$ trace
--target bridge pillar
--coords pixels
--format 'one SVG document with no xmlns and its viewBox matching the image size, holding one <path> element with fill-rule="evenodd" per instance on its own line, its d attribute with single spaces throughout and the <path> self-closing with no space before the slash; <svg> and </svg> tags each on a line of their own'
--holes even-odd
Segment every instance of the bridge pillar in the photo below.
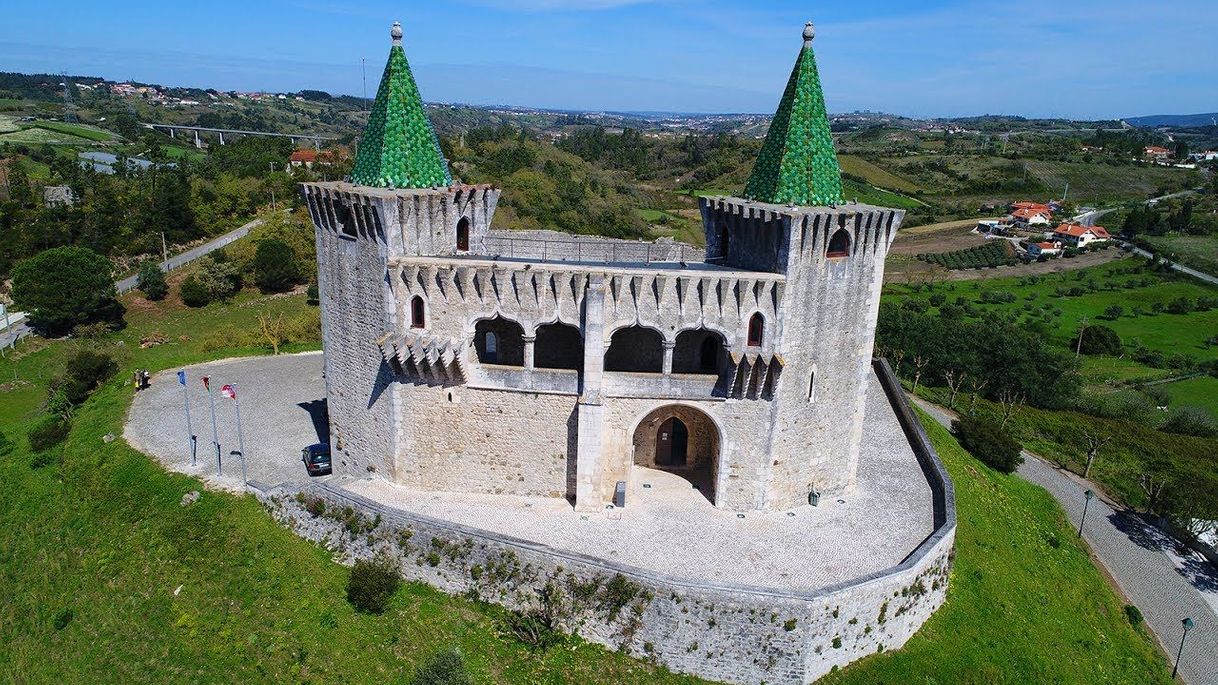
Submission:
<svg viewBox="0 0 1218 685">
<path fill-rule="evenodd" d="M 202 143 L 199 135 L 199 131 L 195 129 L 194 134 L 194 141 L 195 147 L 201 149 L 202 147 Z"/>
<path fill-rule="evenodd" d="M 171 127 L 169 130 L 169 132 L 171 139 L 176 138 L 176 129 Z"/>
<path fill-rule="evenodd" d="M 218 133 L 219 137 L 219 144 L 223 146 L 225 143 L 224 137 L 224 133 L 222 131 Z"/>
</svg>

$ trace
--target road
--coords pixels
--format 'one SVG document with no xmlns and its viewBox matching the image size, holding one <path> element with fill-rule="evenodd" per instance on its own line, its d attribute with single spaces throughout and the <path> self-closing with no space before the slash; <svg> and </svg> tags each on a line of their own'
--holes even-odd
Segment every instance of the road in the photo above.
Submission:
<svg viewBox="0 0 1218 685">
<path fill-rule="evenodd" d="M 186 265 L 247 235 L 251 229 L 261 224 L 265 220 L 260 218 L 251 221 L 230 232 L 201 245 L 174 256 L 160 263 L 161 270 L 166 273 Z M 119 295 L 128 292 L 138 286 L 138 275 L 134 275 L 115 282 Z"/>
<path fill-rule="evenodd" d="M 1218 285 L 1218 277 L 1207 273 L 1196 270 L 1178 263 L 1172 262 L 1170 265 L 1172 269 L 1189 275 L 1212 284 Z M 1132 253 L 1148 258 L 1153 257 L 1152 253 L 1136 246 L 1132 246 Z"/>
<path fill-rule="evenodd" d="M 1188 635 L 1179 673 L 1189 685 L 1216 685 L 1218 679 L 1218 570 L 1194 552 L 1181 553 L 1179 543 L 1131 512 L 1119 510 L 1098 496 L 1089 504 L 1083 535 L 1092 552 L 1128 599 L 1141 610 L 1148 625 L 1172 661 L 1180 644 L 1183 618 L 1191 617 L 1196 625 Z M 1082 514 L 1085 490 L 1101 491 L 1095 484 L 1055 467 L 1025 450 L 1024 461 L 1016 473 L 1024 479 L 1042 486 L 1061 504 L 1071 524 L 1077 527 Z M 942 425 L 949 425 L 955 414 L 912 395 L 910 399 Z"/>
<path fill-rule="evenodd" d="M 1095 210 L 1081 214 L 1070 219 L 1070 222 L 1085 226 L 1094 226 L 1096 221 L 1104 216 L 1116 211 L 1120 208 L 1118 206 L 1113 208 L 1101 209 Z M 1197 192 L 1196 188 L 1166 195 L 1148 199 L 1142 204 L 1150 205 L 1160 201 L 1193 194 Z"/>
</svg>

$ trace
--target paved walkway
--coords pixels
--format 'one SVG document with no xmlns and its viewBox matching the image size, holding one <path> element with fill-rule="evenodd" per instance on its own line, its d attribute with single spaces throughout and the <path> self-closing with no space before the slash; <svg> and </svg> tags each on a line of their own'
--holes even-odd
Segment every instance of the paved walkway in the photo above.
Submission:
<svg viewBox="0 0 1218 685">
<path fill-rule="evenodd" d="M 1186 641 L 1180 672 L 1185 682 L 1194 685 L 1218 685 L 1218 571 L 1197 553 L 1180 554 L 1177 542 L 1130 512 L 1118 510 L 1098 497 L 1089 504 L 1083 538 L 1123 592 L 1143 613 L 1147 623 L 1173 661 L 1180 642 L 1183 618 L 1191 617 L 1196 624 Z M 1086 489 L 1099 490 L 1097 486 L 1071 473 L 1057 468 L 1026 451 L 1018 475 L 1045 488 L 1065 509 L 1068 520 L 1077 528 L 1081 517 Z M 949 425 L 955 414 L 911 395 L 912 400 L 942 424 Z"/>
<path fill-rule="evenodd" d="M 846 497 L 824 497 L 816 508 L 806 505 L 787 511 L 738 513 L 717 509 L 681 475 L 636 467 L 625 508 L 577 514 L 565 499 L 425 492 L 404 488 L 380 479 L 350 481 L 344 487 L 390 506 L 686 578 L 811 591 L 897 565 L 934 531 L 931 490 L 884 394 L 873 377 L 866 412 L 866 438 L 861 452 L 857 488 Z M 221 384 L 238 383 L 250 478 L 270 485 L 308 480 L 299 456 L 302 446 L 318 442 L 324 392 L 321 354 L 233 359 L 186 367 L 194 433 L 199 437 L 197 465 L 190 464 L 181 388 L 173 370 L 155 375 L 151 387 L 135 395 L 123 437 L 138 449 L 159 459 L 167 468 L 205 478 L 212 486 L 240 488 L 240 464 L 230 453 L 237 445 L 233 402 L 219 394 Z M 200 380 L 203 373 L 212 375 L 225 477 L 216 480 L 208 401 Z"/>
<path fill-rule="evenodd" d="M 214 251 L 222 248 L 246 236 L 251 229 L 261 224 L 265 220 L 260 218 L 253 220 L 230 232 L 180 254 L 174 256 L 160 263 L 161 271 L 167 273 L 186 265 Z M 117 292 L 121 294 L 128 292 L 138 286 L 138 274 L 116 281 Z"/>
<path fill-rule="evenodd" d="M 234 402 L 219 393 L 224 384 L 236 384 L 239 397 L 249 479 L 271 485 L 309 480 L 301 459 L 301 448 L 324 440 L 328 430 L 324 416 L 325 385 L 322 376 L 322 357 L 320 351 L 302 354 L 230 359 L 185 367 L 193 433 L 197 436 L 196 459 L 193 465 L 190 457 L 182 388 L 173 369 L 153 375 L 150 387 L 137 393 L 130 409 L 123 436 L 135 448 L 160 460 L 168 469 L 200 477 L 214 487 L 242 491 L 240 459 L 233 453 L 239 446 Z M 216 451 L 213 445 L 210 407 L 201 377 L 209 374 L 214 396 L 223 475 L 216 477 Z"/>
</svg>

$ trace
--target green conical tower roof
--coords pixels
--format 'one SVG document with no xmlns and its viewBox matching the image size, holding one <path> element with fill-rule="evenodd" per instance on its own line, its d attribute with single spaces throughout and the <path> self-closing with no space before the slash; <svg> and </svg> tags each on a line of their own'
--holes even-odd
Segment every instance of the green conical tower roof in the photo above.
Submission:
<svg viewBox="0 0 1218 685">
<path fill-rule="evenodd" d="M 812 206 L 842 203 L 840 169 L 830 131 L 822 89 L 811 45 L 814 34 L 813 25 L 809 21 L 803 32 L 804 42 L 786 88 L 744 192 L 744 198 L 777 204 Z"/>
<path fill-rule="evenodd" d="M 392 48 L 357 153 L 351 178 L 352 183 L 365 186 L 416 189 L 449 186 L 452 182 L 448 166 L 426 112 L 401 44 L 402 32 L 400 24 L 395 22 L 391 30 Z"/>
</svg>

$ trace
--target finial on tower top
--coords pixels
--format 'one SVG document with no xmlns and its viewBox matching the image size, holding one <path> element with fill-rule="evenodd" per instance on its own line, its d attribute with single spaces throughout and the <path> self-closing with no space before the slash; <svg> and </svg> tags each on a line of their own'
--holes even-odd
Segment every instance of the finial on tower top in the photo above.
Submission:
<svg viewBox="0 0 1218 685">
<path fill-rule="evenodd" d="M 394 22 L 391 28 L 391 33 L 392 43 L 395 45 L 401 45 L 401 41 L 403 36 L 403 31 L 400 22 Z"/>
<path fill-rule="evenodd" d="M 810 47 L 815 34 L 814 23 L 810 21 L 805 24 L 803 32 L 804 47 Z"/>
</svg>

